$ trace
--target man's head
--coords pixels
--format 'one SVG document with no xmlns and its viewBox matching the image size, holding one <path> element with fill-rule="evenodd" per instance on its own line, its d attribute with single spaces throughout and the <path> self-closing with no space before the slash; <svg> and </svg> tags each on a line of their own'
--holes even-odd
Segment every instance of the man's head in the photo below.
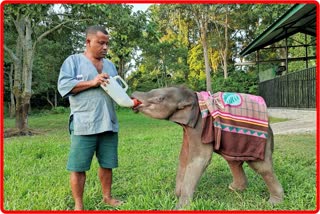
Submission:
<svg viewBox="0 0 320 214">
<path fill-rule="evenodd" d="M 86 33 L 86 49 L 94 58 L 99 59 L 104 58 L 107 53 L 108 46 L 109 42 L 109 37 L 108 33 L 104 27 L 100 26 L 91 26 L 87 28 Z"/>
</svg>

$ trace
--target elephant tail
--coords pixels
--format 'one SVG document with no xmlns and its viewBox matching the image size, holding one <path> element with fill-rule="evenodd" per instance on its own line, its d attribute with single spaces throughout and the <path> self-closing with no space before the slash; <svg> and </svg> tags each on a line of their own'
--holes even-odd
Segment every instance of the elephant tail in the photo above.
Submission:
<svg viewBox="0 0 320 214">
<path fill-rule="evenodd" d="M 273 131 L 269 123 L 268 130 L 268 136 L 269 134 L 268 139 L 269 137 L 268 141 L 269 139 L 271 146 L 270 144 L 271 148 L 271 152 L 273 153 L 274 149 L 274 136 Z"/>
</svg>

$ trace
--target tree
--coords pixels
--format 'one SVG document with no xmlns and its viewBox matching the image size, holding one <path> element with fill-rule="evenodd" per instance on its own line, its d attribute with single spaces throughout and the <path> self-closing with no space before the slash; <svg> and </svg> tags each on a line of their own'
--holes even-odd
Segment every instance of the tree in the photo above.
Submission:
<svg viewBox="0 0 320 214">
<path fill-rule="evenodd" d="M 112 61 L 118 65 L 118 71 L 119 75 L 125 78 L 126 74 L 130 68 L 130 62 L 135 49 L 141 41 L 142 35 L 146 20 L 145 14 L 139 11 L 136 13 L 132 13 L 132 5 L 114 5 L 113 13 L 108 18 L 110 23 L 109 27 L 111 36 L 111 45 L 110 54 L 112 58 Z"/>
<path fill-rule="evenodd" d="M 169 85 L 173 82 L 179 82 L 183 83 L 187 78 L 188 73 L 187 56 L 188 51 L 184 44 L 185 40 L 182 35 L 181 30 L 176 28 L 171 22 L 175 22 L 179 19 L 174 19 L 173 13 L 166 11 L 168 10 L 173 11 L 172 5 L 164 5 L 154 5 L 150 7 L 147 19 L 147 24 L 144 32 L 143 33 L 143 38 L 138 45 L 142 51 L 141 56 L 143 62 L 137 70 L 143 75 L 147 75 L 146 79 L 148 78 L 155 83 L 153 87 L 164 87 Z"/>
<path fill-rule="evenodd" d="M 8 63 L 10 64 L 4 66 L 4 74 L 5 86 L 4 88 L 6 93 L 7 90 L 7 94 L 9 92 L 10 101 L 8 103 L 9 116 L 10 118 L 14 118 L 15 114 L 15 105 L 14 94 L 12 93 L 13 83 L 13 65 L 12 63 Z"/>
<path fill-rule="evenodd" d="M 47 101 L 52 110 L 58 106 L 58 98 L 57 81 L 60 69 L 63 62 L 73 50 L 71 44 L 70 38 L 72 38 L 70 30 L 65 30 L 60 32 L 58 30 L 56 33 L 48 35 L 44 40 L 38 44 L 37 53 L 34 58 L 33 78 L 32 87 L 33 95 L 37 96 L 37 97 Z"/>
<path fill-rule="evenodd" d="M 133 5 L 119 4 L 72 4 L 64 6 L 68 9 L 63 15 L 69 15 L 77 19 L 87 19 L 84 25 L 72 28 L 79 32 L 78 41 L 84 41 L 84 35 L 83 33 L 88 25 L 101 25 L 106 27 L 110 35 L 110 39 L 109 56 L 116 65 L 119 76 L 125 77 L 130 67 L 130 62 L 133 57 L 132 56 L 141 39 L 146 20 L 145 14 L 142 12 L 132 13 Z"/>
<path fill-rule="evenodd" d="M 235 20 L 232 25 L 234 29 L 237 29 L 232 36 L 232 40 L 237 44 L 236 47 L 234 57 L 239 57 L 240 61 L 244 60 L 237 55 L 240 51 L 251 43 L 255 39 L 265 30 L 273 23 L 288 9 L 293 5 L 291 4 L 244 4 L 242 5 L 236 5 L 234 9 L 235 10 L 232 16 L 232 20 Z M 246 56 L 247 61 L 255 61 L 256 57 L 255 53 Z"/>
<path fill-rule="evenodd" d="M 37 45 L 46 36 L 56 30 L 69 21 L 62 22 L 57 24 L 50 23 L 50 20 L 46 17 L 51 5 L 31 4 L 32 5 L 18 4 L 7 4 L 4 6 L 5 20 L 5 25 L 13 25 L 17 33 L 15 47 L 11 47 L 7 46 L 6 39 L 4 47 L 6 52 L 12 60 L 14 67 L 14 75 L 13 92 L 16 103 L 16 127 L 21 135 L 29 134 L 28 125 L 28 112 L 30 104 L 30 99 L 32 95 L 32 77 L 33 61 Z M 43 25 L 48 25 L 49 30 L 41 31 Z M 9 37 L 6 35 L 5 39 Z"/>
<path fill-rule="evenodd" d="M 208 53 L 209 48 L 208 47 L 208 36 L 207 38 L 208 31 L 208 27 L 210 20 L 211 9 L 212 5 L 206 4 L 198 4 L 196 5 L 190 5 L 191 13 L 192 11 L 192 16 L 194 17 L 197 24 L 199 30 L 200 38 L 203 50 L 203 54 L 205 67 L 206 81 L 206 90 L 208 91 L 212 91 L 211 80 L 211 71 Z"/>
<path fill-rule="evenodd" d="M 215 14 L 212 18 L 213 18 L 212 22 L 214 27 L 213 31 L 218 39 L 213 39 L 217 42 L 218 46 L 217 48 L 220 56 L 221 62 L 223 68 L 224 78 L 227 79 L 228 77 L 228 71 L 229 45 L 230 41 L 229 32 L 230 25 L 229 20 L 229 15 L 230 11 L 229 7 L 231 7 L 227 4 L 223 5 L 220 5 L 216 7 Z"/>
<path fill-rule="evenodd" d="M 193 90 L 206 90 L 206 74 L 204 71 L 204 67 L 205 67 L 204 63 L 203 54 L 203 49 L 200 43 L 199 45 L 196 45 L 189 51 L 188 62 L 190 70 L 189 78 L 188 80 L 190 85 Z"/>
</svg>

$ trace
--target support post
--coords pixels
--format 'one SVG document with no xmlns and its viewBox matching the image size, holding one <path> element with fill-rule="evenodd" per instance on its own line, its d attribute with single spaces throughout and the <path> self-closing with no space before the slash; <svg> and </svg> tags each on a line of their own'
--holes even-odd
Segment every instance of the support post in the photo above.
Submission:
<svg viewBox="0 0 320 214">
<path fill-rule="evenodd" d="M 289 70 L 288 67 L 288 45 L 287 36 L 285 39 L 285 45 L 286 55 L 285 64 L 286 68 L 286 72 L 287 74 Z M 287 33 L 287 29 L 285 29 L 286 35 Z"/>
<path fill-rule="evenodd" d="M 305 55 L 306 59 L 305 57 L 306 68 L 308 69 L 308 51 L 307 38 L 307 34 L 305 34 Z"/>
</svg>

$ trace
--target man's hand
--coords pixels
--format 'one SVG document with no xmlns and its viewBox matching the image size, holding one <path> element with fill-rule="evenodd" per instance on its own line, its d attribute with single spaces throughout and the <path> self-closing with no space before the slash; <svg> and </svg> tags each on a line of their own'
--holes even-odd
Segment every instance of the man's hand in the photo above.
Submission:
<svg viewBox="0 0 320 214">
<path fill-rule="evenodd" d="M 80 92 L 88 89 L 93 87 L 97 87 L 101 85 L 102 84 L 104 85 L 109 82 L 108 81 L 109 75 L 105 73 L 100 73 L 102 74 L 98 74 L 93 80 L 86 81 L 82 81 L 77 84 L 71 91 L 72 93 L 76 94 Z"/>
<path fill-rule="evenodd" d="M 92 81 L 92 83 L 93 87 L 97 87 L 101 85 L 101 84 L 106 85 L 104 84 L 108 83 L 108 81 L 109 75 L 105 73 L 100 73 L 102 74 L 98 74 Z"/>
</svg>

